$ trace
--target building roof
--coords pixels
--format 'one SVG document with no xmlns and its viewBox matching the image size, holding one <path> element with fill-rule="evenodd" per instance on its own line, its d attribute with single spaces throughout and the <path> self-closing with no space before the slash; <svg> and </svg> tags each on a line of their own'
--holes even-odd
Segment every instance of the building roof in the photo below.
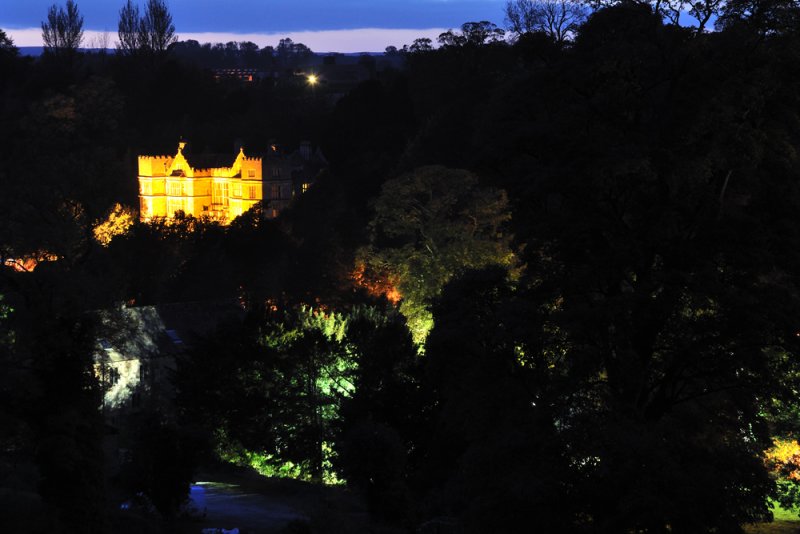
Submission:
<svg viewBox="0 0 800 534">
<path fill-rule="evenodd" d="M 232 166 L 237 156 L 236 154 L 217 154 L 213 153 L 209 154 L 205 153 L 201 154 L 193 154 L 184 152 L 184 156 L 191 167 L 195 169 L 228 168 Z"/>
</svg>

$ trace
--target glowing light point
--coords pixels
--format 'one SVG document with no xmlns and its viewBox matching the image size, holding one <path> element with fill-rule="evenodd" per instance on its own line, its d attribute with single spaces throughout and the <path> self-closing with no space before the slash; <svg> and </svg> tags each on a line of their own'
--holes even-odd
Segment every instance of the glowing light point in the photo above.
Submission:
<svg viewBox="0 0 800 534">
<path fill-rule="evenodd" d="M 317 84 L 319 81 L 318 77 L 314 74 L 312 74 L 307 76 L 307 80 L 309 84 L 313 86 Z"/>
</svg>

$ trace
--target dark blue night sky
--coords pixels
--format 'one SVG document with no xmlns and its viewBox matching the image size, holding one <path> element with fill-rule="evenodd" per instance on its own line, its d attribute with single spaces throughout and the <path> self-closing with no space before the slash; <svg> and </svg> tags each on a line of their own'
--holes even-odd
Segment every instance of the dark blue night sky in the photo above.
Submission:
<svg viewBox="0 0 800 534">
<path fill-rule="evenodd" d="M 489 20 L 502 25 L 504 0 L 293 0 L 170 0 L 169 4 L 178 32 L 209 32 L 264 33 L 364 28 L 413 28 L 456 27 L 465 21 L 478 20 Z M 0 0 L 0 27 L 15 28 L 37 27 L 54 0 Z M 78 5 L 85 18 L 85 26 L 90 29 L 114 30 L 122 0 L 77 0 Z"/>
</svg>

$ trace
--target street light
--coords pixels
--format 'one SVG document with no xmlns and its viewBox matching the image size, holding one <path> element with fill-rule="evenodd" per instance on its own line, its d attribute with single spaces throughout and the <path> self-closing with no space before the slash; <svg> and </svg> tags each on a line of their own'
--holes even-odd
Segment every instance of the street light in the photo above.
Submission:
<svg viewBox="0 0 800 534">
<path fill-rule="evenodd" d="M 314 74 L 311 74 L 307 76 L 307 81 L 312 87 L 316 85 L 319 81 L 318 77 Z"/>
</svg>

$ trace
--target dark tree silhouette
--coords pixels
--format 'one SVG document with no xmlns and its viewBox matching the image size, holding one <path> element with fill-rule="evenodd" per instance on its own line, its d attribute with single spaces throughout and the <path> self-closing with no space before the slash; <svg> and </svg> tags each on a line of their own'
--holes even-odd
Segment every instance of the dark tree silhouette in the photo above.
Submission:
<svg viewBox="0 0 800 534">
<path fill-rule="evenodd" d="M 494 43 L 502 41 L 505 33 L 503 29 L 497 27 L 495 24 L 488 21 L 482 21 L 478 22 L 467 22 L 461 25 L 461 32 L 450 30 L 444 32 L 438 36 L 437 40 L 442 47 L 461 47 L 466 45 L 477 46 Z"/>
<path fill-rule="evenodd" d="M 165 0 L 148 0 L 141 19 L 139 23 L 139 46 L 152 53 L 158 55 L 164 54 L 170 46 L 177 41 L 177 37 L 172 17 Z"/>
<path fill-rule="evenodd" d="M 126 0 L 126 4 L 121 9 L 119 14 L 118 31 L 118 38 L 117 49 L 120 53 L 130 55 L 140 51 L 142 44 L 140 40 L 140 29 L 141 21 L 139 11 L 139 7 L 130 0 Z"/>
<path fill-rule="evenodd" d="M 46 51 L 58 55 L 66 55 L 74 53 L 80 46 L 83 39 L 83 26 L 84 20 L 74 0 L 67 0 L 64 8 L 55 4 L 48 9 L 47 20 L 41 23 L 43 43 Z"/>
<path fill-rule="evenodd" d="M 542 32 L 558 43 L 563 43 L 572 37 L 586 17 L 586 9 L 580 2 L 573 0 L 512 0 L 507 3 L 505 9 L 507 29 L 516 36 L 533 32 Z"/>
</svg>

